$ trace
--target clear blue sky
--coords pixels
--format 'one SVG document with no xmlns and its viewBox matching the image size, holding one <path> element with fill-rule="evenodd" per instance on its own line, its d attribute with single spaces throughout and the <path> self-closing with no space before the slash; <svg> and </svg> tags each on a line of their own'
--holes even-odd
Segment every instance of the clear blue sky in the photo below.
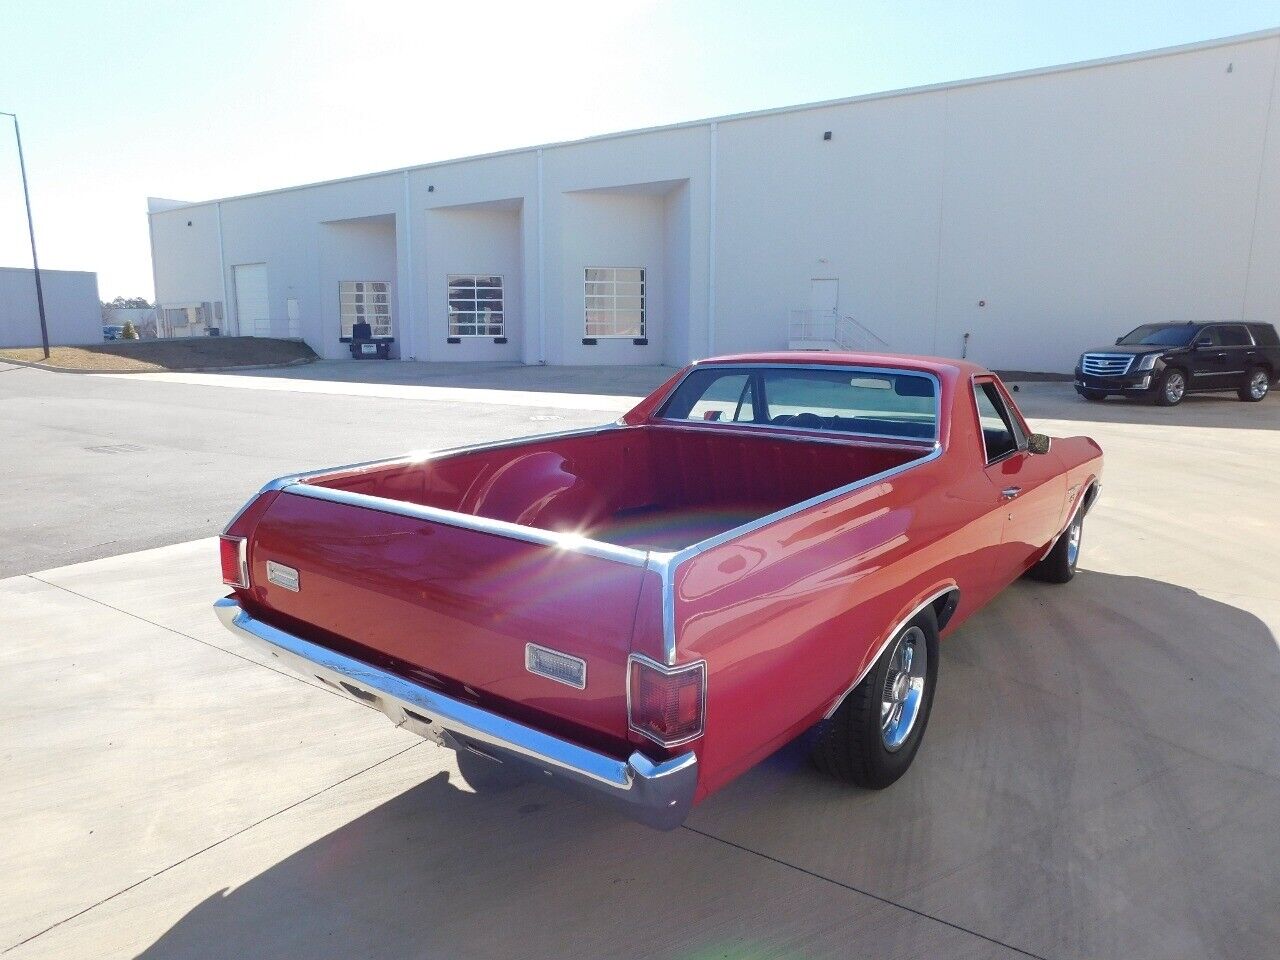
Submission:
<svg viewBox="0 0 1280 960">
<path fill-rule="evenodd" d="M 205 199 L 591 134 L 1110 56 L 1280 26 L 1279 3 L 1094 0 L 1086 2 L 780 2 L 576 2 L 468 3 L 304 2 L 298 0 L 97 4 L 80 0 L 12 0 L 0 8 L 0 108 L 21 115 L 42 265 L 98 271 L 102 297 L 153 295 L 144 198 Z M 0 119 L 0 265 L 30 264 L 11 127 Z"/>
</svg>

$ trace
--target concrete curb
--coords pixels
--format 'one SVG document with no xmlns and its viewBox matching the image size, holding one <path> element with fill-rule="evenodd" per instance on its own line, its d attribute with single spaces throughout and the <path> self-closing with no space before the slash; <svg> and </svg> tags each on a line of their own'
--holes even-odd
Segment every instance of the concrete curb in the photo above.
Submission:
<svg viewBox="0 0 1280 960">
<path fill-rule="evenodd" d="M 188 372 L 207 372 L 211 373 L 286 368 L 314 363 L 318 358 L 300 358 L 282 363 L 211 367 L 170 367 L 158 369 L 139 370 L 104 368 L 85 369 L 81 368 L 65 368 L 46 365 L 38 362 L 18 360 L 0 356 L 0 364 L 9 364 L 60 373 L 95 375 L 100 374 L 146 374 Z"/>
</svg>

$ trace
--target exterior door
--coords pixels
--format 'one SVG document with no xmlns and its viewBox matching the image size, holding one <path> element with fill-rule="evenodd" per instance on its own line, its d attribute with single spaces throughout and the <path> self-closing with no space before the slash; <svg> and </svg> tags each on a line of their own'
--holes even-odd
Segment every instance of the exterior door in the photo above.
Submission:
<svg viewBox="0 0 1280 960">
<path fill-rule="evenodd" d="M 997 382 L 989 377 L 975 381 L 974 392 L 987 458 L 986 475 L 1004 502 L 1004 517 L 1000 555 L 1007 579 L 1012 580 L 1037 559 L 1059 529 L 1065 504 L 1066 477 L 1055 454 L 1031 454 L 1027 448 L 1026 430 Z"/>
<path fill-rule="evenodd" d="M 234 265 L 233 269 L 236 303 L 237 332 L 243 336 L 271 336 L 266 263 Z"/>
<path fill-rule="evenodd" d="M 1248 329 L 1242 324 L 1225 324 L 1217 328 L 1223 356 L 1224 369 L 1218 387 L 1237 388 L 1245 384 L 1247 371 L 1256 361 L 1257 352 Z"/>
<path fill-rule="evenodd" d="M 1221 389 L 1227 386 L 1228 356 L 1223 348 L 1220 329 L 1216 327 L 1209 327 L 1197 334 L 1194 346 L 1188 359 L 1189 377 L 1188 390 L 1202 390 Z"/>
<path fill-rule="evenodd" d="M 810 308 L 814 319 L 818 321 L 829 320 L 833 321 L 837 314 L 839 282 L 836 278 L 813 278 L 811 282 Z"/>
</svg>

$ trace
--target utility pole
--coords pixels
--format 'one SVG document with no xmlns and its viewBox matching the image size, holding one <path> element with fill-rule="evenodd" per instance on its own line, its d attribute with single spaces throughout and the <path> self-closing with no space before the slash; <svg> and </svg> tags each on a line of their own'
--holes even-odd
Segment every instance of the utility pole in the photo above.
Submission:
<svg viewBox="0 0 1280 960">
<path fill-rule="evenodd" d="M 15 113 L 0 111 L 0 115 L 6 115 L 13 118 L 14 126 L 29 232 L 36 292 L 44 358 L 49 360 L 50 354 L 48 333 L 40 272 L 38 262 L 31 207 L 18 119 Z"/>
</svg>

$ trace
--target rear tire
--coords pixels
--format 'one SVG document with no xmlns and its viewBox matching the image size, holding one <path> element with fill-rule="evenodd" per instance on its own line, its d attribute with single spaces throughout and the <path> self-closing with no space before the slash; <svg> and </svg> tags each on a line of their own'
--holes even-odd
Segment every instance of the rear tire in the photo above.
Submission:
<svg viewBox="0 0 1280 960">
<path fill-rule="evenodd" d="M 1238 390 L 1237 394 L 1240 400 L 1246 402 L 1259 402 L 1267 396 L 1270 388 L 1270 376 L 1267 370 L 1260 366 L 1255 366 L 1248 371 L 1246 375 L 1244 385 Z"/>
<path fill-rule="evenodd" d="M 926 609 L 898 632 L 861 682 L 846 696 L 830 719 L 819 725 L 811 754 L 812 763 L 822 772 L 844 782 L 871 789 L 883 789 L 898 780 L 910 766 L 921 743 L 930 714 L 938 671 L 938 641 L 936 620 L 932 609 Z"/>
<path fill-rule="evenodd" d="M 1185 396 L 1187 388 L 1187 376 L 1180 368 L 1171 367 L 1166 369 L 1158 382 L 1154 395 L 1154 403 L 1161 406 L 1174 406 L 1182 402 Z"/>
<path fill-rule="evenodd" d="M 1087 401 L 1094 402 L 1104 401 L 1108 395 L 1105 392 L 1081 387 L 1077 387 L 1076 392 Z"/>
<path fill-rule="evenodd" d="M 1069 582 L 1075 576 L 1082 537 L 1083 517 L 1077 514 L 1065 531 L 1061 534 L 1048 554 L 1028 571 L 1026 576 L 1039 581 L 1060 584 Z"/>
</svg>

